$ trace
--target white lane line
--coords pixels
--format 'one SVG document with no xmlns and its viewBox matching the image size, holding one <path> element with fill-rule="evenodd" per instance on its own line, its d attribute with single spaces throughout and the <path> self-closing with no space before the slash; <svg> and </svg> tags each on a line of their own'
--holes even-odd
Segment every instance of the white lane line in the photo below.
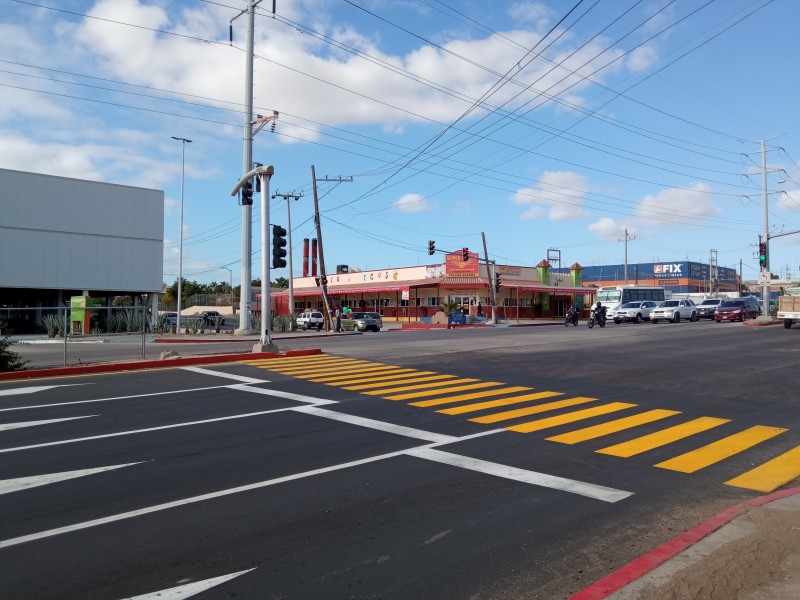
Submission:
<svg viewBox="0 0 800 600">
<path fill-rule="evenodd" d="M 258 379 L 240 375 L 217 371 L 209 369 L 189 366 L 190 367 L 181 367 L 182 370 L 190 371 L 192 372 L 235 380 L 244 383 L 251 384 L 270 383 L 269 380 Z"/>
<path fill-rule="evenodd" d="M 92 403 L 131 399 L 145 398 L 163 395 L 186 393 L 211 390 L 232 387 L 231 385 L 221 385 L 217 386 L 213 386 L 180 390 L 166 391 L 143 394 L 95 399 L 37 405 L 12 407 L 0 409 L 0 412 L 34 409 L 68 406 Z"/>
<path fill-rule="evenodd" d="M 286 412 L 293 409 L 288 408 L 277 409 L 234 415 L 229 416 L 175 424 L 99 435 L 64 440 L 11 448 L 0 449 L 0 453 L 5 453 L 74 443 L 115 437 L 178 428 L 229 420 L 246 418 L 281 412 Z"/>
<path fill-rule="evenodd" d="M 0 424 L 0 431 L 4 431 L 16 429 L 50 424 L 92 417 L 96 417 L 98 415 L 88 415 L 82 416 L 65 418 L 42 420 L 23 422 Z"/>
<path fill-rule="evenodd" d="M 262 388 L 252 388 L 245 384 L 240 385 L 235 385 L 227 386 L 233 389 L 259 394 L 278 397 L 286 399 L 315 405 L 338 404 L 338 401 L 331 400 L 313 397 L 287 392 Z"/>
<path fill-rule="evenodd" d="M 40 386 L 33 386 L 21 388 L 8 389 L 0 390 L 0 396 L 5 396 L 25 394 L 30 394 L 56 388 L 80 385 L 89 385 L 82 383 L 77 383 L 75 384 L 52 385 Z"/>
<path fill-rule="evenodd" d="M 127 598 L 123 600 L 178 600 L 191 597 L 256 569 L 246 570 L 214 578 L 195 582 L 163 590 Z"/>
<path fill-rule="evenodd" d="M 399 435 L 441 444 L 442 443 L 450 443 L 461 440 L 458 437 L 450 436 L 403 426 L 390 423 L 329 410 L 312 406 L 293 408 L 294 412 L 299 412 L 377 430 Z"/>
<path fill-rule="evenodd" d="M 14 479 L 0 480 L 0 495 L 28 489 L 81 477 L 123 468 L 129 466 L 140 464 L 140 462 L 123 464 L 55 473 L 23 477 Z"/>
<path fill-rule="evenodd" d="M 6 548 L 67 533 L 78 531 L 101 525 L 112 523 L 173 508 L 180 507 L 222 497 L 263 488 L 320 474 L 327 473 L 403 455 L 406 451 L 398 451 L 322 468 L 228 489 L 174 501 L 101 518 L 85 522 L 0 541 L 0 549 Z"/>
<path fill-rule="evenodd" d="M 406 450 L 408 455 L 457 467 L 534 485 L 573 493 L 608 502 L 616 502 L 632 495 L 634 493 L 621 490 L 513 467 L 496 463 L 441 451 L 428 447 Z"/>
</svg>

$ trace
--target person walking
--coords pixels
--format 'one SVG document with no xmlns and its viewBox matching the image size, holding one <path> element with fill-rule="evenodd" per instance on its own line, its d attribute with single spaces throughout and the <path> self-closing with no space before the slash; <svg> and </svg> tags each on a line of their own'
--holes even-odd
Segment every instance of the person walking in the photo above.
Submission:
<svg viewBox="0 0 800 600">
<path fill-rule="evenodd" d="M 479 317 L 483 317 L 483 313 L 482 306 L 481 302 L 479 301 L 477 305 L 477 316 Z"/>
<path fill-rule="evenodd" d="M 337 307 L 335 311 L 335 332 L 341 332 L 342 328 L 341 327 L 341 312 L 339 308 Z"/>
</svg>

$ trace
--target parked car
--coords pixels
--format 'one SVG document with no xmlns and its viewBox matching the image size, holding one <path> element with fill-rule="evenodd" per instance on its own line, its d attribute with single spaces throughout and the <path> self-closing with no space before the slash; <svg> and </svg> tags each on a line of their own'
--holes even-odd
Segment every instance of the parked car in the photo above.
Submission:
<svg viewBox="0 0 800 600">
<path fill-rule="evenodd" d="M 656 301 L 632 301 L 624 304 L 614 311 L 609 316 L 613 319 L 614 323 L 618 324 L 624 321 L 629 322 L 641 323 L 645 319 L 649 319 L 652 310 L 657 307 Z"/>
<path fill-rule="evenodd" d="M 651 322 L 655 324 L 659 322 L 659 320 L 666 319 L 674 323 L 680 322 L 681 319 L 687 319 L 693 322 L 698 320 L 696 306 L 691 299 L 682 299 L 680 300 L 665 300 L 651 311 L 650 318 Z"/>
<path fill-rule="evenodd" d="M 730 321 L 743 321 L 747 318 L 751 317 L 754 319 L 758 317 L 760 313 L 758 303 L 754 298 L 748 297 L 726 300 L 722 302 L 715 312 L 714 318 L 717 323 L 727 320 Z"/>
<path fill-rule="evenodd" d="M 714 313 L 718 306 L 725 300 L 721 298 L 709 298 L 704 300 L 699 304 L 697 306 L 697 313 L 698 319 L 705 318 L 714 319 Z"/>
<path fill-rule="evenodd" d="M 177 325 L 177 312 L 166 312 L 162 314 L 164 318 L 164 324 L 167 328 L 171 329 Z"/>
<path fill-rule="evenodd" d="M 225 321 L 224 317 L 217 311 L 204 311 L 200 313 L 200 317 L 205 325 L 215 324 L 215 319 L 221 319 L 219 322 L 220 325 L 224 325 Z"/>
<path fill-rule="evenodd" d="M 310 328 L 315 328 L 320 331 L 324 325 L 324 318 L 322 312 L 314 311 L 308 311 L 300 314 L 297 318 L 297 326 L 304 331 L 306 331 Z"/>
<path fill-rule="evenodd" d="M 381 315 L 376 312 L 352 312 L 352 318 L 347 321 L 352 321 L 353 327 L 352 325 L 353 330 L 361 331 L 365 331 L 369 330 L 379 332 L 383 325 Z M 349 329 L 348 324 L 343 321 L 343 326 L 345 329 Z"/>
</svg>

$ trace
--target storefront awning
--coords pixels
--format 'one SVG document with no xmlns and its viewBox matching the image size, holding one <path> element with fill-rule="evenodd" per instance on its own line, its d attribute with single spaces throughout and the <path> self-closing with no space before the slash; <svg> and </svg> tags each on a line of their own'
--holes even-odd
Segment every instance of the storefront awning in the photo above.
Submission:
<svg viewBox="0 0 800 600">
<path fill-rule="evenodd" d="M 593 288 L 545 285 L 538 282 L 526 282 L 524 283 L 502 284 L 502 288 L 514 290 L 521 292 L 536 292 L 547 293 L 553 295 L 578 294 L 592 294 L 597 291 Z"/>
</svg>

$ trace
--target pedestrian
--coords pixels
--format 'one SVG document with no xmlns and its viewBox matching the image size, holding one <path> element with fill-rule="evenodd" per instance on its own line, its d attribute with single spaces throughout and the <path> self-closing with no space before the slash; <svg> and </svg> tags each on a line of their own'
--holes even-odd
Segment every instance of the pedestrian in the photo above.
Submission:
<svg viewBox="0 0 800 600">
<path fill-rule="evenodd" d="M 337 307 L 335 311 L 335 317 L 336 323 L 335 328 L 335 332 L 341 332 L 341 313 L 339 308 Z"/>
<path fill-rule="evenodd" d="M 479 301 L 477 305 L 477 315 L 478 317 L 482 317 L 483 315 L 482 305 L 480 301 Z"/>
</svg>

